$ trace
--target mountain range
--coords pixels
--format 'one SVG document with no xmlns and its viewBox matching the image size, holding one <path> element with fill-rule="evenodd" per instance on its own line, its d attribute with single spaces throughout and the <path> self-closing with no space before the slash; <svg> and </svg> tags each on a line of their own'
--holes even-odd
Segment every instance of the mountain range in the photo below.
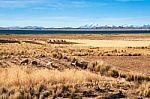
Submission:
<svg viewBox="0 0 150 99">
<path fill-rule="evenodd" d="M 140 26 L 130 25 L 122 25 L 118 26 L 112 25 L 113 26 L 107 25 L 93 24 L 85 24 L 87 25 L 83 25 L 81 26 L 76 28 L 72 27 L 64 27 L 60 28 L 61 29 L 150 29 L 150 25 L 148 24 Z M 9 30 L 13 29 L 11 30 L 15 29 L 13 30 L 18 29 L 41 29 L 39 30 L 46 29 L 59 29 L 59 28 L 51 27 L 49 28 L 44 27 L 40 26 L 27 26 L 23 27 L 17 26 L 13 26 L 11 27 L 0 27 L 1 30 Z"/>
</svg>

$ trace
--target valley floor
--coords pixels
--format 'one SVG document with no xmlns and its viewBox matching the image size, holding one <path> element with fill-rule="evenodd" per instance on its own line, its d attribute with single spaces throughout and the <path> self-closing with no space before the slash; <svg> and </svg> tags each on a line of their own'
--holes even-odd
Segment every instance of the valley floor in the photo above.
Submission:
<svg viewBox="0 0 150 99">
<path fill-rule="evenodd" d="M 108 35 L 96 34 L 58 34 L 24 35 L 9 34 L 11 35 L 0 34 L 0 98 L 18 99 L 22 98 L 23 99 L 41 98 L 39 99 L 48 98 L 48 99 L 55 98 L 70 98 L 74 99 L 91 98 L 103 99 L 128 98 L 139 98 L 141 97 L 146 98 L 150 97 L 150 56 L 150 34 L 112 34 Z"/>
</svg>

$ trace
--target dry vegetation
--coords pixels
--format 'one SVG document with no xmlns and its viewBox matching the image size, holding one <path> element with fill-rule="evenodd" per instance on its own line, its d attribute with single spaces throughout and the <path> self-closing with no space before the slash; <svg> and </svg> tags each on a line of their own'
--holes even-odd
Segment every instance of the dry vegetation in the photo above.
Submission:
<svg viewBox="0 0 150 99">
<path fill-rule="evenodd" d="M 104 44 L 106 46 L 95 46 L 100 41 L 96 41 L 94 46 L 91 46 L 83 44 L 82 40 L 77 40 L 73 44 L 72 40 L 64 40 L 63 43 L 57 42 L 53 43 L 54 38 L 50 43 L 48 37 L 52 38 L 53 37 L 60 39 L 67 39 L 73 37 L 76 39 L 76 36 L 55 35 L 49 36 L 43 35 L 39 39 L 39 35 L 31 37 L 27 35 L 19 35 L 16 37 L 8 35 L 2 35 L 0 42 L 0 99 L 42 99 L 49 98 L 47 99 L 64 98 L 78 99 L 87 98 L 107 99 L 124 98 L 150 98 L 150 65 L 149 63 L 150 59 L 149 55 L 150 51 L 150 47 L 141 44 L 137 46 L 124 46 L 109 47 Z M 148 36 L 141 35 L 141 38 L 137 35 L 110 35 L 112 36 L 104 35 L 99 35 L 97 39 L 109 39 L 110 37 L 121 40 L 123 37 L 127 37 L 123 39 L 129 40 L 132 36 L 132 41 L 139 39 L 145 39 Z M 94 35 L 90 38 L 91 35 L 86 35 L 85 38 L 87 39 L 92 39 L 98 35 Z M 82 39 L 81 34 L 78 38 Z M 131 43 L 130 41 L 125 43 Z M 89 42 L 85 42 L 86 44 Z M 83 40 L 88 41 L 90 40 Z"/>
</svg>

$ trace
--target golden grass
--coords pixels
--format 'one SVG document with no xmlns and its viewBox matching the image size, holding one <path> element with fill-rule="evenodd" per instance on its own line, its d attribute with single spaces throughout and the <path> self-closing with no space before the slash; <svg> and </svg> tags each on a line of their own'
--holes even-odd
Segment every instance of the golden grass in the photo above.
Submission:
<svg viewBox="0 0 150 99">
<path fill-rule="evenodd" d="M 63 71 L 53 70 L 43 69 L 27 68 L 16 66 L 13 67 L 7 68 L 0 68 L 0 86 L 20 86 L 29 85 L 31 84 L 35 85 L 46 82 L 49 83 L 77 83 L 92 82 L 96 81 L 94 82 L 109 80 L 106 77 L 102 77 L 99 75 L 92 73 L 88 71 L 80 70 L 71 69 L 67 69 Z"/>
<path fill-rule="evenodd" d="M 77 40 L 67 40 L 67 41 L 79 43 L 79 44 L 76 45 L 82 46 L 86 46 L 101 47 L 127 47 L 132 46 L 130 47 L 144 46 L 149 46 L 150 45 L 150 41 L 144 40 L 146 41 L 136 41 L 122 40 L 90 40 L 84 39 L 81 39 Z"/>
<path fill-rule="evenodd" d="M 150 83 L 146 82 L 144 82 L 137 90 L 138 95 L 146 97 L 150 97 Z"/>
<path fill-rule="evenodd" d="M 139 84 L 145 81 L 148 81 L 144 84 L 140 85 L 139 89 L 137 90 L 137 94 L 141 96 L 147 97 L 149 94 L 149 84 L 150 78 L 144 75 L 139 75 L 134 72 L 133 73 L 129 73 L 123 72 L 114 67 L 110 65 L 104 64 L 104 62 L 96 59 L 90 60 L 88 56 L 102 56 L 113 55 L 117 57 L 117 56 L 121 55 L 138 54 L 145 55 L 149 54 L 150 51 L 148 49 L 144 49 L 126 48 L 127 44 L 129 48 L 132 43 L 134 47 L 135 45 L 140 46 L 145 44 L 141 41 L 135 42 L 137 41 L 128 41 L 118 40 L 121 42 L 117 42 L 117 40 L 81 40 L 76 40 L 76 42 L 81 42 L 79 43 L 85 42 L 85 44 L 79 44 L 79 46 L 73 45 L 54 45 L 48 44 L 42 45 L 25 43 L 19 44 L 16 43 L 12 44 L 0 44 L 0 62 L 5 63 L 3 60 L 9 63 L 11 59 L 15 58 L 17 59 L 17 63 L 11 64 L 6 68 L 0 68 L 0 89 L 7 88 L 5 89 L 11 90 L 8 88 L 15 87 L 11 89 L 18 89 L 22 88 L 29 89 L 29 86 L 33 86 L 33 88 L 40 88 L 37 86 L 43 85 L 48 87 L 48 86 L 60 84 L 64 85 L 71 84 L 76 84 L 78 85 L 83 84 L 89 82 L 92 84 L 96 84 L 98 83 L 100 85 L 110 83 L 110 85 L 119 86 L 122 79 L 123 84 L 127 85 L 131 83 L 140 82 Z M 41 63 L 42 62 L 49 61 L 54 61 L 54 64 L 58 62 L 59 63 L 63 63 L 61 67 L 64 69 L 60 71 L 58 70 L 52 70 L 44 68 L 41 68 L 23 65 L 19 66 L 15 66 L 20 63 L 22 59 L 27 58 L 28 58 L 31 60 L 35 59 L 39 59 Z M 71 62 L 75 61 L 76 58 L 77 63 L 78 63 L 76 67 L 72 67 L 68 64 L 71 64 Z M 73 69 L 65 69 L 68 65 L 69 67 Z M 146 43 L 146 45 L 150 43 L 148 40 Z M 95 47 L 89 47 L 90 45 Z M 124 45 L 119 45 L 121 44 L 126 44 Z M 101 47 L 96 47 L 98 46 L 103 46 Z M 7 57 L 8 58 L 3 58 L 3 57 Z M 133 81 L 134 82 L 129 82 L 129 81 Z M 62 67 L 66 66 L 65 68 Z M 92 62 L 95 61 L 97 62 Z M 87 68 L 82 68 L 85 67 Z"/>
<path fill-rule="evenodd" d="M 95 47 L 93 48 L 88 46 L 64 45 L 55 45 L 47 44 L 43 45 L 33 44 L 20 44 L 14 43 L 12 44 L 0 44 L 0 49 L 1 47 L 0 54 L 1 56 L 5 56 L 5 58 L 8 55 L 20 56 L 18 57 L 24 56 L 33 58 L 33 57 L 35 58 L 43 56 L 47 57 L 48 56 L 54 56 L 54 55 L 51 54 L 58 53 L 56 54 L 59 58 L 60 57 L 62 56 L 58 55 L 57 54 L 59 53 L 64 54 L 68 56 L 101 56 L 132 56 L 149 55 L 150 51 L 147 49 L 139 49 L 123 48 L 119 47 L 115 48 L 111 47 Z M 96 42 L 92 41 L 90 42 L 92 42 L 96 44 Z M 97 44 L 98 46 L 101 44 Z"/>
<path fill-rule="evenodd" d="M 22 56 L 30 57 L 34 58 L 35 57 L 39 57 L 44 55 L 45 56 L 50 56 L 51 54 L 51 50 L 48 49 L 53 49 L 53 46 L 46 44 L 48 45 L 44 45 L 30 44 L 25 44 L 27 43 L 23 44 L 19 44 L 15 43 L 13 44 L 1 44 L 0 46 L 1 50 L 0 51 L 0 55 L 3 56 L 12 55 L 21 57 Z"/>
</svg>

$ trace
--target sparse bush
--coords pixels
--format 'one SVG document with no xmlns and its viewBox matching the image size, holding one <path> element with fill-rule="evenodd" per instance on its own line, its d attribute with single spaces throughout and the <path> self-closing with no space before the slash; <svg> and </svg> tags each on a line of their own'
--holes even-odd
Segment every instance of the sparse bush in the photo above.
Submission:
<svg viewBox="0 0 150 99">
<path fill-rule="evenodd" d="M 120 74 L 120 78 L 126 78 L 128 76 L 124 73 L 120 73 L 119 76 Z"/>
<path fill-rule="evenodd" d="M 77 63 L 78 59 L 74 57 L 70 57 L 71 63 L 74 63 L 76 61 Z"/>
<path fill-rule="evenodd" d="M 129 81 L 134 81 L 141 82 L 146 81 L 150 81 L 150 77 L 146 76 L 138 75 L 130 74 L 126 74 L 126 80 Z"/>
<path fill-rule="evenodd" d="M 67 60 L 68 60 L 68 57 L 66 56 L 62 57 Z"/>
<path fill-rule="evenodd" d="M 101 67 L 100 70 L 100 74 L 103 75 L 108 75 L 108 73 L 111 68 L 111 66 L 107 65 L 105 67 L 105 65 Z"/>
<path fill-rule="evenodd" d="M 47 56 L 45 54 L 41 54 L 41 55 L 39 56 L 43 58 Z"/>
<path fill-rule="evenodd" d="M 150 99 L 150 83 L 146 82 L 143 83 L 143 84 L 139 86 L 139 87 L 136 91 L 136 93 L 140 96 L 149 97 Z"/>
<path fill-rule="evenodd" d="M 108 75 L 109 70 L 110 72 L 111 66 L 104 64 L 103 61 L 99 61 L 101 62 L 93 62 L 88 65 L 88 69 L 92 71 L 99 72 L 100 72 L 101 75 Z"/>
<path fill-rule="evenodd" d="M 141 54 L 135 53 L 131 56 L 141 56 Z"/>
<path fill-rule="evenodd" d="M 97 62 L 93 62 L 88 65 L 88 68 L 90 71 L 94 71 L 95 69 L 96 64 L 97 66 Z"/>
<path fill-rule="evenodd" d="M 62 59 L 63 57 L 62 53 L 54 53 L 52 54 L 54 58 Z"/>
<path fill-rule="evenodd" d="M 106 56 L 113 56 L 110 54 L 106 54 Z"/>
<path fill-rule="evenodd" d="M 131 75 L 129 74 L 126 79 L 128 81 L 134 81 L 134 75 Z"/>
<path fill-rule="evenodd" d="M 132 56 L 133 55 L 129 53 L 128 56 Z"/>
<path fill-rule="evenodd" d="M 78 62 L 78 60 L 76 65 L 81 68 L 83 69 L 87 69 L 88 63 L 89 62 L 84 61 Z"/>
<path fill-rule="evenodd" d="M 116 78 L 120 77 L 119 76 L 119 72 L 116 70 L 111 70 L 110 72 L 110 76 Z"/>
<path fill-rule="evenodd" d="M 97 63 L 99 62 L 95 62 L 93 63 L 92 64 L 93 69 L 94 67 L 94 71 L 99 72 L 102 64 Z"/>
</svg>

